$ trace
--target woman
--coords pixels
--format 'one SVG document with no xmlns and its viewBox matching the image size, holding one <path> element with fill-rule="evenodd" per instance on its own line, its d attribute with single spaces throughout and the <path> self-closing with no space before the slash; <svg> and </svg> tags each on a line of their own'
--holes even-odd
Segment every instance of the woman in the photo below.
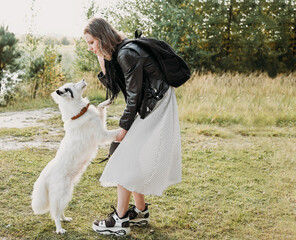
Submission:
<svg viewBox="0 0 296 240">
<path fill-rule="evenodd" d="M 126 100 L 126 106 L 120 119 L 119 125 L 122 129 L 115 140 L 121 142 L 116 150 L 109 160 L 100 179 L 102 186 L 117 186 L 117 208 L 104 220 L 96 220 L 92 226 L 95 231 L 102 234 L 126 235 L 130 232 L 130 225 L 143 225 L 149 223 L 149 214 L 148 205 L 145 201 L 144 195 L 154 195 L 161 196 L 163 191 L 170 185 L 181 182 L 181 146 L 177 104 L 174 89 L 165 82 L 163 73 L 154 57 L 135 43 L 124 44 L 127 39 L 102 18 L 92 18 L 84 30 L 84 36 L 88 45 L 88 49 L 97 55 L 102 71 L 98 76 L 100 80 L 107 88 L 112 99 L 116 97 L 121 90 Z M 136 204 L 129 209 L 129 204 L 131 193 Z"/>
</svg>

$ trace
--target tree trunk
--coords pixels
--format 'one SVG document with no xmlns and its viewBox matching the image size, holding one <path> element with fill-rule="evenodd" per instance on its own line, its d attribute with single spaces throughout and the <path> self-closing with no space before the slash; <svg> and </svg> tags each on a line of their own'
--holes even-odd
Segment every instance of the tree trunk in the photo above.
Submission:
<svg viewBox="0 0 296 240">
<path fill-rule="evenodd" d="M 231 25 L 233 13 L 232 12 L 233 7 L 232 6 L 232 2 L 230 2 L 230 4 L 228 14 L 228 19 L 227 28 L 226 33 L 227 31 L 226 45 L 225 43 L 226 47 L 226 55 L 227 57 L 230 53 L 230 43 L 231 29 Z"/>
<path fill-rule="evenodd" d="M 33 99 L 36 99 L 37 91 L 39 87 L 39 83 L 37 79 L 35 82 L 35 84 L 33 92 Z"/>
<path fill-rule="evenodd" d="M 296 10 L 294 10 L 294 30 L 293 28 L 294 35 L 292 39 L 292 46 L 293 56 L 296 56 Z"/>
</svg>

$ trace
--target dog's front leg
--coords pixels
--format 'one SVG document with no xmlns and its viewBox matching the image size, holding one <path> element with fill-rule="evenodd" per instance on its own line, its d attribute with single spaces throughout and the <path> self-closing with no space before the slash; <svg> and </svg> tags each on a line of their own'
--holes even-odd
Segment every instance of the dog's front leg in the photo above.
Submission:
<svg viewBox="0 0 296 240">
<path fill-rule="evenodd" d="M 106 144 L 110 144 L 113 141 L 115 141 L 116 137 L 119 133 L 122 130 L 120 129 L 116 129 L 114 130 L 106 130 L 105 134 L 104 135 L 104 141 Z"/>
<path fill-rule="evenodd" d="M 66 233 L 66 230 L 62 228 L 61 223 L 60 217 L 61 218 L 60 216 L 56 216 L 54 220 L 55 220 L 56 228 L 56 233 L 58 234 L 62 234 Z"/>
<path fill-rule="evenodd" d="M 103 109 L 107 107 L 113 103 L 113 100 L 109 99 L 105 100 L 105 101 L 100 103 L 97 107 L 99 109 Z"/>
</svg>

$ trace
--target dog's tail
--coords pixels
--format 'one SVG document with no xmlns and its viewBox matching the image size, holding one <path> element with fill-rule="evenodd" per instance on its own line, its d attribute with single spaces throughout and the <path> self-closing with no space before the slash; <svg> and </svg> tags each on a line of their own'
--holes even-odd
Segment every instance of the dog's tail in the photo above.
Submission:
<svg viewBox="0 0 296 240">
<path fill-rule="evenodd" d="M 32 195 L 32 203 L 31 205 L 34 212 L 34 214 L 43 214 L 49 211 L 49 202 L 48 189 L 45 182 L 44 183 L 44 179 L 40 176 L 35 183 Z"/>
</svg>

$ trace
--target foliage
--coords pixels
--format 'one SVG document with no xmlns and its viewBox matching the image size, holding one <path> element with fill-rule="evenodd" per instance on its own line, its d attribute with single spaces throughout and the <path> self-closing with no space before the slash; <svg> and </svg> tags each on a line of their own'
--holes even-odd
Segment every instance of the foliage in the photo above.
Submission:
<svg viewBox="0 0 296 240">
<path fill-rule="evenodd" d="M 97 73 L 99 70 L 99 66 L 97 58 L 95 54 L 89 51 L 86 43 L 83 37 L 82 37 L 77 40 L 75 40 L 75 50 L 76 58 L 74 64 L 76 71 L 88 72 L 92 72 Z"/>
<path fill-rule="evenodd" d="M 48 42 L 44 49 L 42 43 L 44 39 L 34 32 L 34 21 L 36 17 L 36 7 L 35 9 L 36 0 L 32 0 L 30 10 L 31 8 L 31 21 L 29 24 L 29 33 L 25 35 L 22 44 L 22 56 L 21 60 L 24 71 L 24 81 L 30 88 L 29 90 L 23 91 L 24 95 L 34 98 L 38 95 L 43 96 L 48 96 L 51 91 L 56 88 L 59 83 L 65 79 L 61 66 L 61 55 L 58 54 L 53 45 Z M 26 88 L 23 83 L 22 87 Z"/>
<path fill-rule="evenodd" d="M 4 71 L 3 70 L 1 79 L 0 98 L 0 105 L 1 107 L 5 106 L 11 102 L 16 95 L 17 89 L 18 91 L 18 87 L 19 83 L 23 80 L 21 78 L 23 74 L 23 72 L 22 70 L 18 70 L 12 73 L 9 71 Z"/>
<path fill-rule="evenodd" d="M 25 35 L 24 46 L 24 52 L 23 61 L 25 68 L 25 80 L 31 85 L 31 89 L 30 93 L 31 97 L 36 98 L 37 93 L 39 86 L 40 76 L 44 70 L 44 61 L 38 50 L 38 47 L 42 39 L 42 38 L 35 35 L 31 33 Z"/>
<path fill-rule="evenodd" d="M 4 98 L 3 99 L 0 104 L 6 104 L 10 101 L 12 97 L 11 93 L 11 89 L 8 91 L 9 85 L 15 85 L 13 78 L 18 77 L 16 72 L 20 67 L 18 60 L 20 56 L 20 52 L 17 48 L 17 43 L 18 41 L 13 33 L 8 31 L 8 27 L 0 26 L 0 98 Z"/>
<path fill-rule="evenodd" d="M 153 20 L 146 16 L 150 15 L 149 14 L 148 10 L 151 2 L 143 0 L 124 0 L 126 1 L 119 2 L 116 8 L 109 8 L 99 9 L 100 15 L 102 16 L 119 30 L 123 32 L 130 38 L 134 38 L 134 33 L 137 29 L 141 29 L 145 36 L 150 36 L 152 31 Z"/>
<path fill-rule="evenodd" d="M 153 1 L 143 0 L 125 0 L 118 5 L 118 9 L 104 10 L 100 13 L 119 29 L 125 31 L 129 37 L 133 37 L 134 30 L 138 28 L 144 29 L 145 35 L 164 40 L 171 44 L 193 69 L 201 71 L 222 72 L 227 71 L 248 73 L 258 71 L 263 71 L 268 73 L 270 77 L 274 77 L 279 73 L 286 73 L 296 70 L 296 2 L 283 0 L 274 1 L 270 0 L 216 0 L 212 1 L 192 0 L 181 1 L 177 0 L 167 1 L 157 0 Z"/>
<path fill-rule="evenodd" d="M 61 56 L 57 51 L 53 45 L 49 45 L 44 49 L 44 53 L 43 57 L 44 61 L 44 69 L 41 75 L 40 76 L 41 79 L 40 86 L 42 90 L 40 94 L 42 95 L 40 96 L 48 96 L 51 92 L 59 87 L 65 81 L 65 77 L 62 71 L 61 64 Z"/>
<path fill-rule="evenodd" d="M 60 41 L 59 40 L 49 36 L 45 37 L 43 39 L 44 44 L 47 45 L 51 45 L 60 44 Z"/>
<path fill-rule="evenodd" d="M 57 51 L 53 44 L 46 45 L 44 49 L 40 51 L 40 43 L 42 40 L 42 38 L 32 34 L 27 34 L 25 40 L 25 51 L 24 60 L 26 68 L 25 69 L 26 74 L 25 78 L 30 85 L 31 89 L 30 94 L 32 98 L 36 98 L 38 94 L 41 96 L 47 96 L 55 89 L 65 80 L 65 76 L 62 70 L 61 63 L 61 55 Z"/>
<path fill-rule="evenodd" d="M 57 37 L 48 35 L 49 36 L 43 36 L 40 43 L 43 43 L 45 45 L 68 45 L 72 44 L 73 40 L 72 39 L 65 36 L 61 37 Z"/>
<path fill-rule="evenodd" d="M 83 37 L 81 37 L 77 40 L 75 40 L 75 48 L 76 58 L 74 64 L 77 72 L 92 72 L 96 74 L 100 70 L 98 62 L 97 57 L 93 52 L 88 51 L 88 47 Z M 89 6 L 86 6 L 84 10 L 85 10 L 85 18 L 88 20 L 93 17 L 98 10 L 98 7 L 97 7 L 95 2 L 93 0 L 89 2 Z"/>
<path fill-rule="evenodd" d="M 0 26 L 0 75 L 4 70 L 8 70 L 13 71 L 19 67 L 19 65 L 17 61 L 16 60 L 20 57 L 20 53 L 17 49 L 17 43 L 18 41 L 15 36 L 14 33 L 8 31 L 8 27 Z"/>
<path fill-rule="evenodd" d="M 61 44 L 64 45 L 69 45 L 70 43 L 70 42 L 67 37 L 63 37 L 61 40 Z"/>
</svg>

